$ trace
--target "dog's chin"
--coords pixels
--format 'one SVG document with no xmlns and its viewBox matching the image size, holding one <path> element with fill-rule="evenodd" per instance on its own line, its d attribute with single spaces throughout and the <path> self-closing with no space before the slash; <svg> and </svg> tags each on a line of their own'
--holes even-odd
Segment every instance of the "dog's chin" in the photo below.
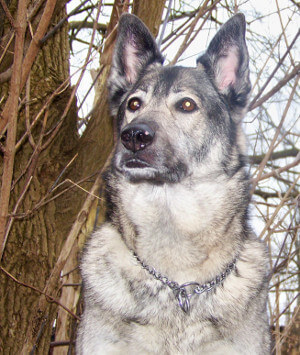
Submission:
<svg viewBox="0 0 300 355">
<path fill-rule="evenodd" d="M 123 161 L 117 169 L 117 171 L 127 178 L 131 183 L 148 182 L 154 184 L 175 183 L 180 181 L 186 173 L 178 169 L 169 169 L 166 167 L 156 167 L 143 160 L 139 159 L 128 159 L 130 160 Z"/>
<path fill-rule="evenodd" d="M 149 182 L 156 183 L 160 184 L 164 182 L 161 177 L 161 174 L 158 169 L 155 168 L 146 162 L 138 159 L 132 159 L 122 163 L 120 168 L 116 169 L 132 183 L 145 182 Z"/>
</svg>

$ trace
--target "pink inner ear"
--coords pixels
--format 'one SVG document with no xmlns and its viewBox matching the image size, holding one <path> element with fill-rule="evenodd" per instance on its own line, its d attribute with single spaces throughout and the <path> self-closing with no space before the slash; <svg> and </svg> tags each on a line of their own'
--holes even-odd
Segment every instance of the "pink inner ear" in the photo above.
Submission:
<svg viewBox="0 0 300 355">
<path fill-rule="evenodd" d="M 134 83 L 136 79 L 139 65 L 138 57 L 137 55 L 138 51 L 136 50 L 135 46 L 130 43 L 126 44 L 125 45 L 124 51 L 125 63 L 125 68 L 126 78 L 129 83 Z"/>
<path fill-rule="evenodd" d="M 235 47 L 231 47 L 226 56 L 220 58 L 218 63 L 218 67 L 216 80 L 217 84 L 218 87 L 221 91 L 225 89 L 229 86 L 235 83 L 236 79 L 236 74 L 238 66 L 238 55 L 237 50 Z"/>
</svg>

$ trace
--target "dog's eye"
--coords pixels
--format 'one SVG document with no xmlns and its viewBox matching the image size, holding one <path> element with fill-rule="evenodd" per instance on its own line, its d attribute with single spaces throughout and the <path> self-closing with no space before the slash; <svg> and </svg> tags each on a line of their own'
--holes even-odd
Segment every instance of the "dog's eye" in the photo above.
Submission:
<svg viewBox="0 0 300 355">
<path fill-rule="evenodd" d="M 179 102 L 179 109 L 183 110 L 181 111 L 190 112 L 195 111 L 197 108 L 197 106 L 195 102 L 190 98 L 185 98 Z"/>
<path fill-rule="evenodd" d="M 132 111 L 136 111 L 141 107 L 142 103 L 140 99 L 135 97 L 133 98 L 131 98 L 128 103 L 128 108 Z"/>
</svg>

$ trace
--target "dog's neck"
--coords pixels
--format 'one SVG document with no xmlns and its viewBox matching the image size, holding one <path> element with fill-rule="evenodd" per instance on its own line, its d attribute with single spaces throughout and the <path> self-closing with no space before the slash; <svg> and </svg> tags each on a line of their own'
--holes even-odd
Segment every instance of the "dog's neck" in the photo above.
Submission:
<svg viewBox="0 0 300 355">
<path fill-rule="evenodd" d="M 144 261 L 181 282 L 185 282 L 187 279 L 196 279 L 200 282 L 204 282 L 209 278 L 213 277 L 224 268 L 224 264 L 218 264 L 217 260 L 222 260 L 226 262 L 231 262 L 238 252 L 243 232 L 243 211 L 231 211 L 226 208 L 227 204 L 232 204 L 232 197 L 229 189 L 218 181 L 200 183 L 192 189 L 186 184 L 168 185 L 154 186 L 146 183 L 136 184 L 125 184 L 120 194 L 124 209 L 122 218 L 127 218 L 130 223 L 123 224 L 132 226 L 124 232 L 123 236 L 128 247 L 136 252 Z M 199 278 L 199 270 L 202 270 L 203 280 Z M 177 263 L 180 258 L 181 264 Z"/>
<path fill-rule="evenodd" d="M 175 281 L 170 280 L 166 275 L 163 275 L 153 267 L 146 264 L 134 253 L 133 254 L 136 259 L 143 269 L 144 269 L 154 278 L 170 288 L 173 292 L 178 301 L 179 306 L 185 313 L 189 313 L 190 309 L 190 300 L 193 296 L 208 292 L 214 289 L 223 283 L 226 278 L 235 268 L 236 262 L 236 258 L 229 264 L 226 267 L 221 274 L 220 274 L 213 279 L 201 285 L 197 282 L 189 281 L 184 283 L 180 285 Z"/>
</svg>

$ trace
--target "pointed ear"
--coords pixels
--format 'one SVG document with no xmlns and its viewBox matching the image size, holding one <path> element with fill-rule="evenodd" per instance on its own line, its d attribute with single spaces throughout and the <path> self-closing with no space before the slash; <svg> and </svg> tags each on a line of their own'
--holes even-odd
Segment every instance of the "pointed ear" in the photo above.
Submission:
<svg viewBox="0 0 300 355">
<path fill-rule="evenodd" d="M 112 108 L 112 110 L 119 105 L 123 96 L 133 84 L 135 84 L 141 73 L 148 66 L 154 63 L 162 64 L 164 59 L 159 51 L 155 41 L 153 37 L 148 29 L 139 18 L 131 14 L 123 14 L 120 19 L 118 27 L 118 33 L 114 50 L 110 75 L 108 82 L 109 96 Z"/>
<path fill-rule="evenodd" d="M 237 122 L 241 119 L 246 110 L 248 100 L 248 96 L 251 88 L 249 77 L 249 59 L 245 39 L 245 28 L 246 26 L 244 14 L 237 14 L 224 24 L 212 40 L 205 54 L 198 58 L 197 63 L 203 66 L 206 71 L 213 81 L 217 89 L 226 99 L 233 117 Z"/>
</svg>

